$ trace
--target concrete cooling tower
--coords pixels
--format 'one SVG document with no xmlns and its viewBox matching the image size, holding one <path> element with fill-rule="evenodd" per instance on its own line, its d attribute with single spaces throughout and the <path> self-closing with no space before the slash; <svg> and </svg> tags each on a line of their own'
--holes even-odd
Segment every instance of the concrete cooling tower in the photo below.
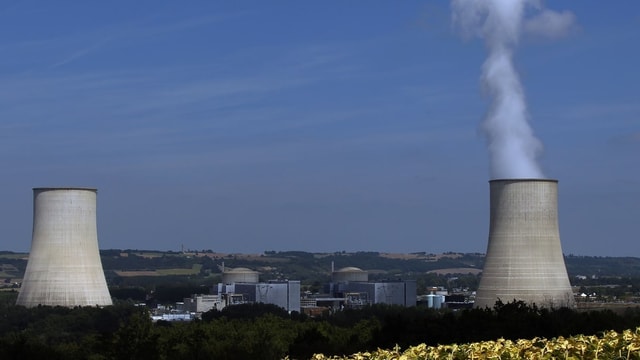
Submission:
<svg viewBox="0 0 640 360">
<path fill-rule="evenodd" d="M 557 180 L 539 179 L 507 179 L 490 181 L 490 224 L 488 246 L 484 268 L 477 292 L 475 306 L 492 308 L 498 299 L 504 303 L 519 300 L 542 307 L 576 307 L 564 261 L 559 234 L 557 206 Z"/>
<path fill-rule="evenodd" d="M 98 248 L 96 217 L 96 204 L 97 190 L 88 188 L 34 188 L 33 231 L 31 249 L 25 274 L 16 304 L 31 307 L 42 305 L 74 307 L 79 306 L 111 305 L 112 301 L 106 283 Z"/>
</svg>

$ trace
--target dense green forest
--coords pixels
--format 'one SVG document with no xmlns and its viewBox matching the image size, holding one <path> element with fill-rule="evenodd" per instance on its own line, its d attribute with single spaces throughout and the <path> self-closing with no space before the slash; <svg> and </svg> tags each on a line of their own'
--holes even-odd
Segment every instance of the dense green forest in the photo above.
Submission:
<svg viewBox="0 0 640 360">
<path fill-rule="evenodd" d="M 297 313 L 289 314 L 276 306 L 263 304 L 239 305 L 204 313 L 201 320 L 189 322 L 152 322 L 145 308 L 122 303 L 102 308 L 92 307 L 73 308 L 53 307 L 38 307 L 29 309 L 15 305 L 4 295 L 0 300 L 0 358 L 7 359 L 280 359 L 287 355 L 294 359 L 309 359 L 315 353 L 340 355 L 380 348 L 393 348 L 396 344 L 403 348 L 422 343 L 430 345 L 458 343 L 504 338 L 509 339 L 595 334 L 608 329 L 621 330 L 640 326 L 640 310 L 630 308 L 620 315 L 610 311 L 579 312 L 567 309 L 548 310 L 526 305 L 522 302 L 498 303 L 494 309 L 472 309 L 459 311 L 435 310 L 422 307 L 371 306 L 360 309 L 351 309 L 318 318 L 310 318 Z"/>
</svg>

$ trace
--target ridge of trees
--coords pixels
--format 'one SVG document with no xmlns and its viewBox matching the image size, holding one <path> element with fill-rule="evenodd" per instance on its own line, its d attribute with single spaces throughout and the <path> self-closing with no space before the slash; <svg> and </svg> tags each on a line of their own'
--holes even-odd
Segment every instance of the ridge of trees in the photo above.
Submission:
<svg viewBox="0 0 640 360">
<path fill-rule="evenodd" d="M 640 326 L 640 310 L 633 308 L 621 313 L 606 311 L 579 312 L 565 308 L 549 309 L 530 306 L 522 302 L 513 301 L 505 303 L 498 302 L 493 309 L 471 309 L 460 311 L 436 310 L 419 307 L 408 308 L 384 305 L 369 306 L 361 309 L 351 309 L 318 318 L 311 318 L 297 313 L 289 314 L 272 305 L 250 304 L 228 307 L 220 311 L 213 310 L 204 314 L 201 320 L 190 322 L 152 322 L 145 308 L 122 303 L 102 308 L 94 307 L 79 307 L 75 308 L 47 307 L 26 308 L 0 302 L 0 358 L 53 359 L 279 359 L 287 355 L 299 359 L 311 358 L 312 354 L 341 355 L 381 348 L 392 348 L 397 344 L 402 348 L 421 343 L 430 345 L 473 342 L 501 338 L 508 339 L 567 336 L 580 334 L 591 335 L 606 330 L 619 331 Z"/>
<path fill-rule="evenodd" d="M 401 258 L 391 258 L 377 252 L 365 251 L 353 252 L 315 253 L 300 251 L 267 251 L 261 256 L 250 257 L 239 254 L 217 254 L 209 250 L 186 254 L 170 251 L 154 251 L 106 249 L 100 251 L 104 271 L 149 270 L 179 268 L 191 268 L 196 264 L 202 265 L 201 274 L 220 272 L 218 267 L 224 261 L 227 267 L 271 267 L 280 268 L 289 278 L 302 268 L 329 276 L 332 263 L 336 269 L 349 266 L 359 267 L 366 270 L 372 269 L 395 270 L 400 273 L 417 273 L 446 268 L 471 268 L 482 269 L 485 254 L 473 253 L 448 253 L 440 255 L 421 253 L 412 253 L 413 257 Z M 634 277 L 640 276 L 640 257 L 577 256 L 569 253 L 564 259 L 570 276 L 581 275 L 592 276 Z M 20 257 L 18 252 L 0 251 L 0 263 L 13 265 L 22 272 L 26 267 L 26 257 Z"/>
</svg>

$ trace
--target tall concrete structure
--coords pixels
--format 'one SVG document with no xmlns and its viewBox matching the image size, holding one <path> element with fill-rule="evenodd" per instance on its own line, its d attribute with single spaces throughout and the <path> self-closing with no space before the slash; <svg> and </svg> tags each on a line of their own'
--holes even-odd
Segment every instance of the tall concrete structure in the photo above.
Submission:
<svg viewBox="0 0 640 360">
<path fill-rule="evenodd" d="M 33 230 L 31 249 L 25 274 L 16 304 L 31 307 L 42 305 L 74 307 L 79 306 L 111 305 L 112 301 L 107 286 L 100 258 L 97 238 L 96 209 L 97 190 L 90 188 L 34 188 Z"/>
<path fill-rule="evenodd" d="M 488 246 L 484 268 L 477 293 L 475 307 L 493 307 L 499 298 L 503 303 L 519 300 L 542 307 L 574 307 L 575 303 L 564 261 L 559 234 L 557 204 L 557 180 L 541 179 L 505 179 L 490 181 L 490 224 Z"/>
</svg>

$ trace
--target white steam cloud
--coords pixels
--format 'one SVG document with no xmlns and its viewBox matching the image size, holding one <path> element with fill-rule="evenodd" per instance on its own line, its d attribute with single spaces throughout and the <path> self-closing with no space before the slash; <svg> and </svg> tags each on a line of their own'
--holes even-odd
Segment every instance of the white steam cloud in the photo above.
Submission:
<svg viewBox="0 0 640 360">
<path fill-rule="evenodd" d="M 575 22 L 574 14 L 567 12 L 559 13 L 544 9 L 539 1 L 533 0 L 452 0 L 453 22 L 466 37 L 478 37 L 484 40 L 488 51 L 488 56 L 482 67 L 482 83 L 491 98 L 491 104 L 487 115 L 482 125 L 482 129 L 487 138 L 490 156 L 491 178 L 495 179 L 516 178 L 543 178 L 544 176 L 536 160 L 542 150 L 542 144 L 534 135 L 529 124 L 524 92 L 518 75 L 513 64 L 513 52 L 523 31 L 552 38 L 566 35 Z M 525 16 L 536 12 L 535 16 Z"/>
</svg>

